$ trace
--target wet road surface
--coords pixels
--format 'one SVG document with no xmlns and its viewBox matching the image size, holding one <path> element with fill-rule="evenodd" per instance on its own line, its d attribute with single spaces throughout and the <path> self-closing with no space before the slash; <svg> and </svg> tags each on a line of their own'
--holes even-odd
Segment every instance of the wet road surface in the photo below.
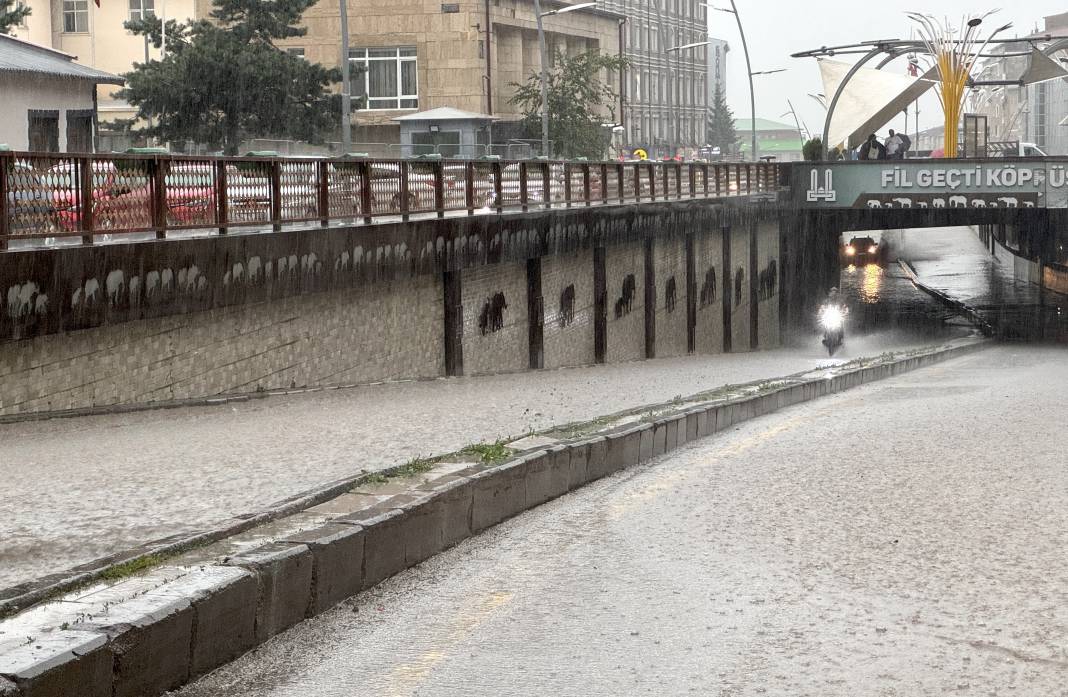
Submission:
<svg viewBox="0 0 1068 697">
<path fill-rule="evenodd" d="M 789 338 L 790 348 L 749 354 L 703 356 L 510 375 L 389 384 L 277 397 L 237 404 L 0 425 L 0 458 L 4 476 L 0 496 L 0 589 L 164 537 L 204 529 L 236 515 L 262 510 L 272 503 L 338 479 L 399 464 L 416 457 L 453 451 L 471 443 L 511 436 L 692 394 L 724 385 L 788 375 L 830 363 L 814 329 L 809 335 Z M 846 343 L 835 362 L 940 342 L 969 330 L 942 326 L 953 317 L 935 299 L 916 290 L 896 265 L 844 269 L 841 285 L 853 308 Z M 966 242 L 983 248 L 971 230 L 957 229 L 909 236 L 908 254 L 932 260 Z"/>
<path fill-rule="evenodd" d="M 956 227 L 895 231 L 886 234 L 895 252 L 911 263 L 924 283 L 972 307 L 997 329 L 1000 336 L 1011 339 L 1052 340 L 1057 338 L 1068 339 L 1068 298 L 1051 292 L 1042 292 L 1038 285 L 1014 277 L 1014 268 L 1007 252 L 1002 261 L 994 256 L 971 228 Z"/>
<path fill-rule="evenodd" d="M 238 514 L 263 510 L 268 504 L 345 477 L 401 464 L 415 457 L 451 452 L 466 445 L 593 418 L 722 386 L 793 374 L 831 363 L 814 335 L 794 348 L 746 354 L 697 356 L 583 368 L 482 377 L 388 384 L 269 398 L 245 403 L 0 425 L 0 456 L 4 481 L 0 491 L 0 587 L 5 587 L 168 536 L 201 529 Z M 853 340 L 833 362 L 936 342 L 930 335 L 887 331 Z"/>
<path fill-rule="evenodd" d="M 373 591 L 278 636 L 263 647 L 179 692 L 182 697 L 516 696 L 569 695 L 766 695 L 828 697 L 864 695 L 1064 695 L 1068 677 L 1068 564 L 1068 470 L 1063 466 L 1068 437 L 1060 418 L 1068 407 L 1068 352 L 1006 345 L 760 418 L 542 506 L 388 581 Z"/>
</svg>

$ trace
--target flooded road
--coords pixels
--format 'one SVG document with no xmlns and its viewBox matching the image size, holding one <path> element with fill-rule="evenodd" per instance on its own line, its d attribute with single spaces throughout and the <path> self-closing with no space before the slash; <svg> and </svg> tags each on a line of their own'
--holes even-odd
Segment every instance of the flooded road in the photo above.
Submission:
<svg viewBox="0 0 1068 697">
<path fill-rule="evenodd" d="M 261 510 L 274 502 L 335 480 L 401 464 L 413 458 L 452 451 L 475 442 L 519 435 L 723 386 L 788 375 L 833 363 L 939 343 L 972 330 L 931 297 L 916 290 L 896 265 L 844 270 L 842 286 L 854 309 L 845 347 L 831 361 L 815 331 L 792 339 L 788 348 L 747 354 L 707 355 L 562 370 L 381 385 L 308 393 L 227 405 L 0 425 L 0 463 L 4 463 L 4 486 L 0 491 L 0 587 L 6 587 L 167 536 L 204 529 L 230 517 Z"/>
<path fill-rule="evenodd" d="M 1068 581 L 1068 472 L 1063 465 L 1068 433 L 1057 426 L 1068 405 L 1068 353 L 1055 349 L 1006 345 L 763 417 L 540 507 L 417 567 L 316 619 L 305 622 L 179 693 L 183 697 L 322 697 L 375 696 L 712 695 L 844 697 L 856 695 L 1062 695 L 1068 672 L 1068 608 L 1062 600 Z"/>
<path fill-rule="evenodd" d="M 896 255 L 908 261 L 925 284 L 975 309 L 996 329 L 1000 338 L 1048 341 L 1068 339 L 1068 298 L 1049 291 L 1042 291 L 1037 284 L 1022 280 L 1014 272 L 1015 263 L 1012 254 L 1002 248 L 997 256 L 980 240 L 974 229 L 958 227 L 908 230 L 884 233 Z"/>
</svg>

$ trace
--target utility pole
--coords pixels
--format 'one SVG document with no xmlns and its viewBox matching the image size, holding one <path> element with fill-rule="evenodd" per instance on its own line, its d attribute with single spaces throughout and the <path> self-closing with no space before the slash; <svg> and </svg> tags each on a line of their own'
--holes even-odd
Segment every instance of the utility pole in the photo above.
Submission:
<svg viewBox="0 0 1068 697">
<path fill-rule="evenodd" d="M 549 157 L 549 126 L 548 97 L 547 52 L 540 0 L 534 0 L 538 36 L 540 60 L 541 117 L 542 133 L 542 157 Z"/>
<path fill-rule="evenodd" d="M 349 50 L 349 38 L 347 0 L 339 0 L 340 8 L 341 54 L 342 86 L 341 126 L 342 134 L 342 154 L 348 153 L 351 149 L 351 88 Z"/>
</svg>

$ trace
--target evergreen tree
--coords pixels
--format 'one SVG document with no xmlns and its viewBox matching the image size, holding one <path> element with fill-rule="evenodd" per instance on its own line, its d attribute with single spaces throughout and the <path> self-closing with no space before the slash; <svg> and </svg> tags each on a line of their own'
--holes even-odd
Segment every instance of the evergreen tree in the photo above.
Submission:
<svg viewBox="0 0 1068 697">
<path fill-rule="evenodd" d="M 21 4 L 16 0 L 0 0 L 0 34 L 11 34 L 11 29 L 21 24 L 25 18 L 31 14 L 29 7 Z"/>
<path fill-rule="evenodd" d="M 138 109 L 138 117 L 147 124 L 137 132 L 177 143 L 192 141 L 237 154 L 239 144 L 248 137 L 290 138 L 315 142 L 337 129 L 340 113 L 338 96 L 330 93 L 328 87 L 340 79 L 340 71 L 309 62 L 274 45 L 275 40 L 301 36 L 307 31 L 297 25 L 304 11 L 317 0 L 215 0 L 210 20 L 167 23 L 167 57 L 138 65 L 126 75 L 127 87 L 119 94 Z M 158 49 L 161 44 L 162 27 L 159 18 L 151 16 L 125 25 L 133 33 L 147 35 Z"/>
<path fill-rule="evenodd" d="M 738 138 L 735 127 L 735 121 L 732 111 L 727 103 L 721 87 L 717 84 L 709 114 L 707 128 L 707 136 L 708 144 L 714 147 L 719 147 L 723 155 L 734 153 L 738 146 Z"/>
<path fill-rule="evenodd" d="M 600 79 L 604 71 L 620 71 L 626 66 L 626 59 L 591 51 L 569 56 L 558 53 L 547 77 L 549 136 L 554 157 L 563 158 L 584 157 L 597 160 L 603 156 L 612 136 L 602 125 L 605 120 L 614 118 L 613 106 L 617 96 L 610 83 Z M 534 72 L 524 84 L 511 83 L 517 89 L 510 102 L 520 107 L 525 116 L 524 125 L 528 138 L 540 140 L 542 134 L 541 107 L 542 103 L 540 73 Z M 609 117 L 602 116 L 605 108 L 613 115 Z"/>
</svg>

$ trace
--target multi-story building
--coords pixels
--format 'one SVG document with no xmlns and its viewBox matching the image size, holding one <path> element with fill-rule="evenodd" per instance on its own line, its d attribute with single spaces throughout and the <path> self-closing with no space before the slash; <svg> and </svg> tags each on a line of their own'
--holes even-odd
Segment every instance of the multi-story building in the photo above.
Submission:
<svg viewBox="0 0 1068 697">
<path fill-rule="evenodd" d="M 129 72 L 136 62 L 144 62 L 146 57 L 159 58 L 160 51 L 147 45 L 145 37 L 132 34 L 123 25 L 127 21 L 162 12 L 165 6 L 167 18 L 182 22 L 193 16 L 195 0 L 102 0 L 98 8 L 93 0 L 21 0 L 31 11 L 31 15 L 12 32 L 16 37 L 75 56 L 80 64 L 118 75 Z M 134 118 L 137 111 L 114 95 L 121 87 L 109 84 L 101 84 L 97 86 L 98 112 L 103 128 L 109 120 Z"/>
<path fill-rule="evenodd" d="M 1019 87 L 1010 85 L 986 87 L 976 91 L 968 105 L 971 112 L 987 115 L 990 141 L 1020 141 L 1033 143 L 1049 155 L 1068 155 L 1068 85 L 1062 80 L 1056 79 Z M 1004 58 L 994 58 L 985 62 L 977 79 L 981 81 L 1017 81 L 1029 68 L 1029 59 L 1026 55 L 1031 49 L 1031 42 L 1001 44 L 988 52 L 1010 54 Z M 1027 38 L 1037 38 L 1048 35 L 1061 36 L 1068 34 L 1068 13 L 1044 17 L 1044 30 Z"/>
<path fill-rule="evenodd" d="M 730 50 L 730 45 L 726 40 L 713 38 L 709 38 L 710 43 L 707 50 L 708 70 L 708 104 L 712 104 L 715 93 L 719 89 L 725 96 L 727 89 L 727 55 Z"/>
<path fill-rule="evenodd" d="M 353 141 L 361 150 L 374 150 L 374 144 L 399 144 L 400 125 L 395 118 L 443 107 L 495 117 L 494 141 L 520 135 L 515 125 L 522 115 L 511 101 L 517 83 L 523 83 L 540 70 L 540 53 L 533 0 L 468 0 L 448 4 L 435 0 L 347 0 L 350 29 L 349 57 L 354 70 L 352 92 L 355 98 Z M 587 8 L 543 18 L 549 57 L 592 50 L 615 55 L 619 52 L 623 16 L 598 8 Z M 289 49 L 326 66 L 340 64 L 340 12 L 337 2 L 320 2 L 304 14 L 307 35 L 280 43 Z M 556 0 L 541 0 L 542 13 L 573 4 Z M 606 119 L 617 118 L 622 108 L 618 103 L 603 115 Z M 604 78 L 618 86 L 620 77 L 607 74 Z"/>
<path fill-rule="evenodd" d="M 625 53 L 630 61 L 627 79 L 626 106 L 624 110 L 625 139 L 629 145 L 662 155 L 674 155 L 677 151 L 695 149 L 704 143 L 708 102 L 708 46 L 677 50 L 673 49 L 707 40 L 707 8 L 701 0 L 604 0 L 604 8 L 626 15 Z"/>
</svg>

